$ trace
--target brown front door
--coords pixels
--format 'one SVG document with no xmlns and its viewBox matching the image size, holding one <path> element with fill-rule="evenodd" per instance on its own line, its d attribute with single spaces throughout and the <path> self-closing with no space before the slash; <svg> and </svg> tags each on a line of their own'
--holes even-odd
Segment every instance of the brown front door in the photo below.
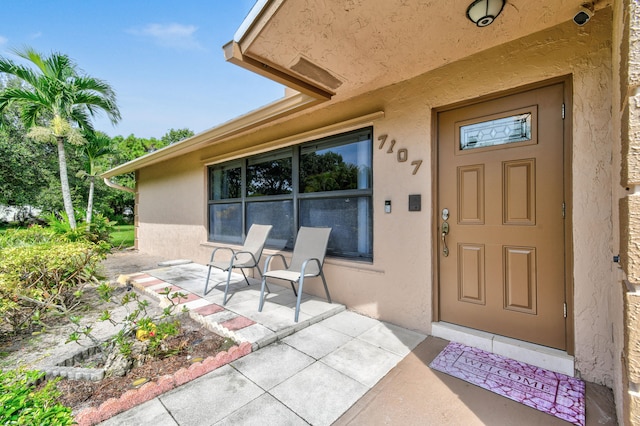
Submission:
<svg viewBox="0 0 640 426">
<path fill-rule="evenodd" d="M 563 83 L 438 113 L 438 171 L 439 291 L 439 316 L 443 321 L 560 349 L 566 349 L 565 304 L 564 190 L 563 145 Z"/>
</svg>

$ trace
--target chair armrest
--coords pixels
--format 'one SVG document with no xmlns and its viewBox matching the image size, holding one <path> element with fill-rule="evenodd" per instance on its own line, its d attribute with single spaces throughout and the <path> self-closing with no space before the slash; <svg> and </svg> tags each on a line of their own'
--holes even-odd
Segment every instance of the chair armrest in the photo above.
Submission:
<svg viewBox="0 0 640 426">
<path fill-rule="evenodd" d="M 209 263 L 212 263 L 215 255 L 218 250 L 226 250 L 231 251 L 232 255 L 235 255 L 235 251 L 231 248 L 227 247 L 217 247 L 212 251 Z"/>
<path fill-rule="evenodd" d="M 256 266 L 258 264 L 258 260 L 257 260 L 252 252 L 248 251 L 240 250 L 242 251 L 238 251 L 234 252 L 233 257 L 233 259 L 237 260 L 239 254 L 249 254 L 253 261 Z"/>
<path fill-rule="evenodd" d="M 322 270 L 322 265 L 319 259 L 315 258 L 309 258 L 311 259 L 307 259 L 302 263 L 301 272 L 301 276 L 318 276 Z M 306 275 L 305 271 L 309 262 L 314 262 L 316 263 L 318 267 L 318 271 L 316 274 L 312 274 Z"/>
<path fill-rule="evenodd" d="M 289 268 L 288 267 L 286 260 L 286 259 L 283 254 L 277 253 L 267 257 L 265 261 L 264 270 L 265 273 L 269 271 L 269 269 L 270 263 L 273 257 L 278 257 L 282 258 L 282 260 L 285 266 L 285 269 Z"/>
</svg>

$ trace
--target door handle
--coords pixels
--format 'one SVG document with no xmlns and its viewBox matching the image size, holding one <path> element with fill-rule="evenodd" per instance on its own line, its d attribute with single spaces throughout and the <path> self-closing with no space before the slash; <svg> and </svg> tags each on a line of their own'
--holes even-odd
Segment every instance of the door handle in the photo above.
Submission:
<svg viewBox="0 0 640 426">
<path fill-rule="evenodd" d="M 442 223 L 441 230 L 441 238 L 443 249 L 443 255 L 444 257 L 448 257 L 449 253 L 449 249 L 448 249 L 446 241 L 446 237 L 449 232 L 449 225 L 446 221 Z"/>
</svg>

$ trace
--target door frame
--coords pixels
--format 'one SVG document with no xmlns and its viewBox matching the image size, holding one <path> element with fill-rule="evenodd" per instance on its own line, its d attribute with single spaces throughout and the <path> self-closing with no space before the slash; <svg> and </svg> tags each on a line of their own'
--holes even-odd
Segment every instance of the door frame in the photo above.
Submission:
<svg viewBox="0 0 640 426">
<path fill-rule="evenodd" d="M 439 278 L 440 274 L 439 235 L 439 172 L 438 151 L 439 147 L 438 134 L 438 114 L 447 111 L 480 103 L 559 83 L 563 83 L 564 95 L 564 115 L 563 134 L 564 142 L 563 153 L 565 208 L 564 242 L 565 246 L 565 302 L 567 306 L 566 329 L 566 353 L 573 356 L 575 350 L 574 337 L 574 300 L 573 255 L 572 186 L 572 108 L 573 104 L 572 93 L 572 75 L 566 75 L 514 88 L 435 108 L 431 109 L 432 129 L 431 141 L 432 199 L 432 218 L 431 222 L 432 240 L 432 284 L 432 309 L 433 315 L 432 322 L 440 322 Z M 558 114 L 563 113 L 559 109 Z"/>
</svg>

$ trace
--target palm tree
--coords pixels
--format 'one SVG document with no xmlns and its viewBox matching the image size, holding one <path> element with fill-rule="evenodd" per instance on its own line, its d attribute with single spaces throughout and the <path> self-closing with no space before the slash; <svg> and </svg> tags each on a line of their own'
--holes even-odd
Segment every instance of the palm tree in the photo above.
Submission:
<svg viewBox="0 0 640 426">
<path fill-rule="evenodd" d="M 89 181 L 89 192 L 87 205 L 86 218 L 87 231 L 89 233 L 92 219 L 95 179 L 101 171 L 98 162 L 99 159 L 108 155 L 115 153 L 111 138 L 102 132 L 95 132 L 85 131 L 84 136 L 86 143 L 81 146 L 81 151 L 85 158 L 85 169 L 77 173 L 77 177 L 86 177 Z"/>
<path fill-rule="evenodd" d="M 101 80 L 85 75 L 81 75 L 75 63 L 66 55 L 54 52 L 48 56 L 44 56 L 31 48 L 27 47 L 22 50 L 14 50 L 16 55 L 30 62 L 35 68 L 20 65 L 9 59 L 0 56 L 0 72 L 18 78 L 23 84 L 19 87 L 7 88 L 0 93 L 0 118 L 8 107 L 15 105 L 20 106 L 20 117 L 27 128 L 33 129 L 29 136 L 42 140 L 54 142 L 57 146 L 60 177 L 64 207 L 72 229 L 77 228 L 68 180 L 65 147 L 65 142 L 78 143 L 84 142 L 79 136 L 78 128 L 93 131 L 91 118 L 104 111 L 114 125 L 120 120 L 120 113 L 116 103 L 115 93 L 109 84 Z"/>
</svg>

